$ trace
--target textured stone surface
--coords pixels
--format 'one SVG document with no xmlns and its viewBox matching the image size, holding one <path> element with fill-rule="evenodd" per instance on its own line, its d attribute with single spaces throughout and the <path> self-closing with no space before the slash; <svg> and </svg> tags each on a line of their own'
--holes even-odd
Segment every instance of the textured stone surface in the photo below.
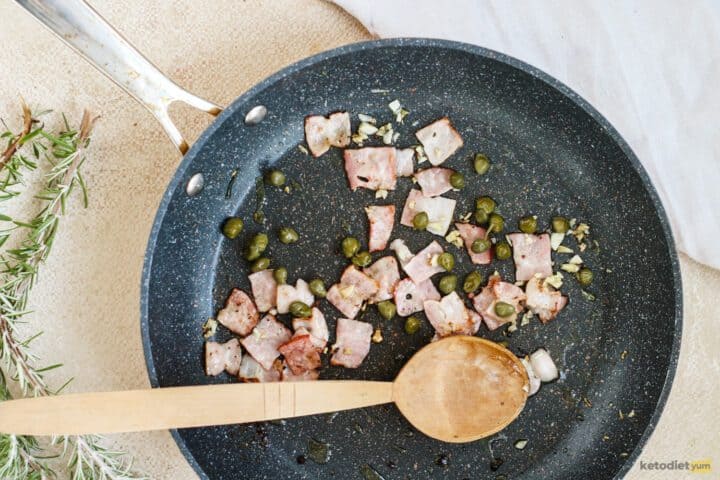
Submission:
<svg viewBox="0 0 720 480">
<path fill-rule="evenodd" d="M 138 315 L 139 281 L 144 249 L 156 206 L 179 158 L 149 114 L 38 26 L 14 5 L 4 4 L 0 9 L 6 25 L 0 35 L 4 49 L 0 53 L 2 65 L 12 65 L 0 79 L 2 117 L 16 120 L 14 94 L 23 94 L 29 102 L 74 113 L 87 105 L 104 115 L 94 141 L 95 155 L 85 168 L 93 194 L 91 206 L 87 211 L 74 210 L 63 229 L 35 295 L 35 322 L 46 334 L 35 346 L 47 363 L 65 362 L 63 374 L 77 377 L 71 388 L 76 391 L 147 387 L 148 383 L 140 343 Z M 93 2 L 100 11 L 177 82 L 202 95 L 225 104 L 258 81 L 288 63 L 334 46 L 368 37 L 357 24 L 329 4 L 307 1 L 300 10 L 295 2 L 215 2 L 202 8 L 197 2 L 175 2 L 161 5 L 125 0 L 121 2 Z M 720 288 L 720 274 L 682 258 L 686 303 L 685 334 L 677 380 L 662 419 L 640 460 L 688 460 L 717 456 L 718 432 L 712 400 L 717 397 L 717 384 L 705 381 L 718 375 L 716 346 L 720 340 L 711 296 Z M 167 432 L 117 436 L 116 441 L 136 455 L 137 466 L 154 478 L 195 479 Z M 177 116 L 185 130 L 197 135 L 208 121 L 200 115 L 181 110 Z M 628 478 L 658 478 L 657 474 L 637 472 L 637 465 Z M 434 453 L 430 450 L 422 455 L 426 460 Z"/>
</svg>

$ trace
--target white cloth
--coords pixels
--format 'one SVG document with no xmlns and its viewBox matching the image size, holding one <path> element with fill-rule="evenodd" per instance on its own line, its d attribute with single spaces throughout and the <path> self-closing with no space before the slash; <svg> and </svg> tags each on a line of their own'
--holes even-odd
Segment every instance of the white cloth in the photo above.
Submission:
<svg viewBox="0 0 720 480">
<path fill-rule="evenodd" d="M 475 44 L 513 56 L 545 71 L 578 92 L 606 117 L 629 143 L 647 170 L 662 200 L 671 222 L 678 248 L 701 262 L 720 269 L 720 88 L 720 4 L 709 0 L 678 2 L 674 0 L 596 1 L 443 0 L 334 0 L 361 21 L 370 32 L 381 37 L 422 37 L 450 39 Z"/>
</svg>

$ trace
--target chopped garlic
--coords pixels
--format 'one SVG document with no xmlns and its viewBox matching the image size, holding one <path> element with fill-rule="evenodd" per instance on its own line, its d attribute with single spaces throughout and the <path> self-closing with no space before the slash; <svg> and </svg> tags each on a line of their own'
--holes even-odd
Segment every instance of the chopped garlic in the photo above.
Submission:
<svg viewBox="0 0 720 480">
<path fill-rule="evenodd" d="M 362 114 L 358 114 L 358 119 L 362 122 L 369 123 L 374 125 L 377 121 L 374 117 L 364 114 L 360 113 Z"/>
<path fill-rule="evenodd" d="M 392 123 L 388 123 L 378 128 L 377 132 L 374 134 L 380 137 L 383 137 L 388 131 L 392 131 Z"/>
<path fill-rule="evenodd" d="M 393 143 L 397 142 L 398 138 L 399 138 L 400 134 L 399 132 L 395 132 L 393 135 L 392 140 Z"/>
<path fill-rule="evenodd" d="M 382 332 L 381 332 L 380 328 L 377 328 L 374 332 L 371 338 L 373 343 L 381 343 L 383 340 Z"/>
<path fill-rule="evenodd" d="M 404 119 L 409 113 L 409 111 L 403 108 L 402 108 L 397 112 L 396 113 L 396 122 L 400 123 L 404 123 Z"/>
<path fill-rule="evenodd" d="M 339 289 L 339 292 L 343 298 L 347 298 L 353 295 L 355 289 L 354 285 L 350 285 L 346 286 Z"/>
<path fill-rule="evenodd" d="M 560 268 L 564 271 L 571 273 L 577 273 L 580 269 L 579 265 L 575 264 L 567 263 L 563 264 L 562 264 Z"/>
<path fill-rule="evenodd" d="M 468 223 L 470 219 L 470 218 L 473 214 L 473 212 L 469 212 L 460 217 L 460 222 L 463 223 Z"/>
<path fill-rule="evenodd" d="M 428 262 L 430 266 L 438 266 L 438 262 L 439 254 L 435 254 L 430 257 L 429 262 Z"/>
<path fill-rule="evenodd" d="M 556 233 L 556 232 L 551 234 L 550 238 L 550 242 L 552 250 L 558 250 L 566 234 L 562 233 Z"/>
<path fill-rule="evenodd" d="M 399 101 L 399 100 L 396 99 L 388 104 L 389 109 L 394 113 L 396 113 L 401 109 L 401 105 Z"/>
<path fill-rule="evenodd" d="M 563 245 L 561 245 L 557 248 L 557 252 L 559 253 L 566 254 L 571 254 L 575 252 L 571 249 Z"/>
<path fill-rule="evenodd" d="M 578 255 L 574 255 L 568 262 L 572 264 L 579 265 L 583 264 L 583 262 L 582 258 Z"/>
<path fill-rule="evenodd" d="M 389 130 L 389 131 L 383 135 L 382 140 L 384 144 L 388 145 L 392 144 L 393 140 L 393 130 Z"/>
<path fill-rule="evenodd" d="M 544 280 L 545 283 L 550 285 L 556 289 L 560 289 L 563 283 L 563 276 L 560 272 L 556 272 L 556 273 L 548 277 Z"/>
<path fill-rule="evenodd" d="M 578 242 L 581 242 L 590 231 L 590 226 L 584 223 L 581 223 L 573 230 L 573 234 Z"/>
<path fill-rule="evenodd" d="M 533 314 L 531 311 L 528 311 L 522 316 L 520 326 L 524 326 L 528 325 L 531 321 Z"/>
<path fill-rule="evenodd" d="M 507 329 L 508 332 L 512 333 L 516 331 L 518 329 L 516 319 L 514 319 L 510 324 Z"/>
<path fill-rule="evenodd" d="M 353 134 L 351 137 L 352 141 L 357 144 L 357 145 L 362 146 L 364 141 L 368 139 L 366 135 L 358 133 L 359 134 Z"/>
<path fill-rule="evenodd" d="M 388 191 L 384 189 L 378 189 L 375 194 L 375 198 L 387 199 Z"/>
<path fill-rule="evenodd" d="M 391 91 L 387 89 L 374 88 L 370 90 L 372 94 L 373 93 L 376 94 L 381 94 L 388 93 Z"/>
<path fill-rule="evenodd" d="M 208 320 L 202 325 L 203 337 L 207 339 L 213 336 L 216 332 L 218 324 L 216 320 L 212 318 L 208 318 Z"/>
<path fill-rule="evenodd" d="M 420 164 L 428 160 L 423 147 L 419 145 L 415 147 L 415 148 L 418 164 Z"/>
<path fill-rule="evenodd" d="M 298 150 L 302 152 L 303 154 L 308 155 L 309 153 L 308 149 L 305 146 L 301 144 L 298 145 Z"/>
<path fill-rule="evenodd" d="M 458 230 L 454 230 L 452 231 L 446 235 L 445 239 L 447 242 L 452 244 L 459 248 L 463 248 L 463 241 L 461 237 L 460 233 Z"/>
<path fill-rule="evenodd" d="M 523 450 L 526 446 L 529 440 L 523 439 L 520 440 L 516 441 L 514 445 L 516 449 Z"/>
<path fill-rule="evenodd" d="M 378 128 L 372 124 L 367 122 L 362 122 L 359 126 L 357 132 L 360 134 L 367 135 L 371 135 L 375 134 L 378 130 Z"/>
</svg>

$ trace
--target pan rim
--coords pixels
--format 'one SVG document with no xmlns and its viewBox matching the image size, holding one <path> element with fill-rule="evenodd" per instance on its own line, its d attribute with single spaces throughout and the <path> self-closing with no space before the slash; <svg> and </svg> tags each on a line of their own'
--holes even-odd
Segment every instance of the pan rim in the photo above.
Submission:
<svg viewBox="0 0 720 480">
<path fill-rule="evenodd" d="M 568 86 L 538 68 L 508 55 L 476 45 L 443 39 L 423 38 L 390 38 L 353 43 L 319 53 L 291 64 L 261 81 L 233 101 L 198 138 L 179 164 L 164 193 L 155 216 L 146 249 L 142 272 L 140 305 L 142 345 L 149 380 L 152 388 L 159 388 L 159 384 L 153 359 L 149 334 L 149 290 L 152 263 L 159 232 L 172 197 L 184 178 L 194 158 L 204 145 L 228 118 L 234 115 L 246 101 L 283 78 L 325 60 L 361 51 L 385 47 L 427 47 L 461 51 L 500 62 L 522 71 L 543 82 L 563 95 L 580 108 L 604 129 L 625 155 L 634 171 L 638 174 L 658 216 L 668 249 L 667 253 L 671 264 L 672 278 L 675 294 L 675 313 L 673 339 L 666 376 L 653 413 L 641 437 L 618 471 L 614 473 L 613 479 L 622 479 L 636 462 L 657 425 L 664 410 L 673 384 L 678 365 L 683 325 L 683 310 L 682 283 L 677 252 L 668 217 L 658 194 L 647 172 L 630 146 L 608 120 L 586 100 Z M 210 480 L 195 459 L 177 429 L 172 429 L 170 433 L 181 452 L 198 476 L 204 480 Z"/>
</svg>

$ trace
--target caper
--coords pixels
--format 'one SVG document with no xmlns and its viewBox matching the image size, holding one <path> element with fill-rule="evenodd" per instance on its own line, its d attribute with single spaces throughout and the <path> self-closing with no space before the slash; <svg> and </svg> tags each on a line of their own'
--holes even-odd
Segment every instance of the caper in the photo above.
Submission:
<svg viewBox="0 0 720 480">
<path fill-rule="evenodd" d="M 421 326 L 421 322 L 418 318 L 414 316 L 409 316 L 405 322 L 404 329 L 407 334 L 411 335 L 415 333 L 419 330 Z"/>
<path fill-rule="evenodd" d="M 455 263 L 454 256 L 448 252 L 444 252 L 438 256 L 437 261 L 438 265 L 447 271 L 451 271 Z"/>
<path fill-rule="evenodd" d="M 536 233 L 535 232 L 537 229 L 537 221 L 536 217 L 532 216 L 521 217 L 518 222 L 518 226 L 521 232 L 528 234 Z"/>
<path fill-rule="evenodd" d="M 449 294 L 455 290 L 457 285 L 457 276 L 453 274 L 449 274 L 442 277 L 439 282 L 439 290 L 445 295 Z"/>
<path fill-rule="evenodd" d="M 554 232 L 559 233 L 566 233 L 570 228 L 568 219 L 562 216 L 556 216 L 552 218 L 552 228 Z"/>
<path fill-rule="evenodd" d="M 449 181 L 451 185 L 454 189 L 460 189 L 464 188 L 465 184 L 465 180 L 463 174 L 459 172 L 453 172 L 450 177 Z"/>
<path fill-rule="evenodd" d="M 297 242 L 299 238 L 297 231 L 290 227 L 284 227 L 279 230 L 278 235 L 280 241 L 285 244 L 291 244 Z"/>
<path fill-rule="evenodd" d="M 362 251 L 355 254 L 352 258 L 352 263 L 359 267 L 364 267 L 369 266 L 372 260 L 370 253 L 366 251 Z"/>
<path fill-rule="evenodd" d="M 261 257 L 262 252 L 258 246 L 253 244 L 250 244 L 245 247 L 244 256 L 248 261 L 253 261 Z"/>
<path fill-rule="evenodd" d="M 312 294 L 316 297 L 321 298 L 325 298 L 327 293 L 325 285 L 322 279 L 313 279 L 309 284 L 309 288 Z"/>
<path fill-rule="evenodd" d="M 352 237 L 347 237 L 342 240 L 341 246 L 343 254 L 346 258 L 351 258 L 356 253 L 357 253 L 360 247 L 360 242 L 356 238 Z"/>
<path fill-rule="evenodd" d="M 593 279 L 593 273 L 588 267 L 583 267 L 576 273 L 576 277 L 579 283 L 583 286 L 588 286 L 592 283 Z"/>
<path fill-rule="evenodd" d="M 492 245 L 490 241 L 486 239 L 482 238 L 477 238 L 479 239 L 475 239 L 471 245 L 471 251 L 474 253 L 482 253 L 490 249 L 491 245 Z"/>
<path fill-rule="evenodd" d="M 484 196 L 476 199 L 476 209 L 484 210 L 487 214 L 491 214 L 495 210 L 496 206 L 496 202 L 492 198 L 488 196 Z"/>
<path fill-rule="evenodd" d="M 265 182 L 270 185 L 279 187 L 285 184 L 286 178 L 285 174 L 279 170 L 271 170 L 265 174 Z"/>
<path fill-rule="evenodd" d="M 480 286 L 483 280 L 482 275 L 477 271 L 473 271 L 468 274 L 465 279 L 463 285 L 463 291 L 466 293 L 471 293 L 476 291 Z"/>
<path fill-rule="evenodd" d="M 477 153 L 474 158 L 474 168 L 477 174 L 484 175 L 489 170 L 490 166 L 490 161 L 487 156 L 481 153 Z"/>
<path fill-rule="evenodd" d="M 378 302 L 377 306 L 379 314 L 386 320 L 390 320 L 395 316 L 396 312 L 396 307 L 394 303 L 389 300 Z"/>
<path fill-rule="evenodd" d="M 286 268 L 282 267 L 280 267 L 273 270 L 273 276 L 275 280 L 278 284 L 285 284 L 287 281 L 287 277 L 288 273 Z"/>
<path fill-rule="evenodd" d="M 263 233 L 258 233 L 252 238 L 250 243 L 258 248 L 262 252 L 267 248 L 269 240 L 267 234 Z"/>
<path fill-rule="evenodd" d="M 495 246 L 495 257 L 499 260 L 504 260 L 509 259 L 512 255 L 512 250 L 510 246 L 507 242 L 501 241 L 503 242 L 498 242 Z"/>
<path fill-rule="evenodd" d="M 312 313 L 311 307 L 304 303 L 299 301 L 295 301 L 290 304 L 289 309 L 290 312 L 294 317 L 303 318 L 311 317 Z"/>
<path fill-rule="evenodd" d="M 413 228 L 417 230 L 425 230 L 429 222 L 429 218 L 426 212 L 418 212 L 413 218 L 412 222 L 413 224 Z"/>
<path fill-rule="evenodd" d="M 244 224 L 243 220 L 237 217 L 229 217 L 224 223 L 222 227 L 222 231 L 225 236 L 230 239 L 234 239 L 242 232 Z"/>
<path fill-rule="evenodd" d="M 511 304 L 504 302 L 500 301 L 495 303 L 494 309 L 495 313 L 499 316 L 504 318 L 512 315 L 517 310 Z"/>
<path fill-rule="evenodd" d="M 501 232 L 504 228 L 504 218 L 500 215 L 496 213 L 491 213 L 489 219 L 489 227 L 493 232 L 497 233 Z"/>
<path fill-rule="evenodd" d="M 484 210 L 480 209 L 477 209 L 474 214 L 475 219 L 476 223 L 477 223 L 481 225 L 486 224 L 488 221 L 489 217 L 488 213 Z"/>
<path fill-rule="evenodd" d="M 254 272 L 258 272 L 262 270 L 264 270 L 268 268 L 270 264 L 270 259 L 266 257 L 261 257 L 254 261 L 254 262 L 251 267 L 251 271 Z"/>
</svg>

